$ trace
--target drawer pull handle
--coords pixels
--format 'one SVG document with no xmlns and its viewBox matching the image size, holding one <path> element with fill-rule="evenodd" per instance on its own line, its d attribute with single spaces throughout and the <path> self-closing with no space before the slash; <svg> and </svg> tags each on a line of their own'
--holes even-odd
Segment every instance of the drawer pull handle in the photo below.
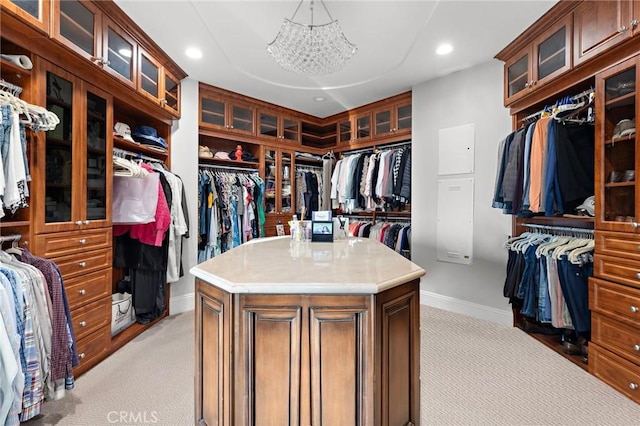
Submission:
<svg viewBox="0 0 640 426">
<path fill-rule="evenodd" d="M 631 225 L 633 228 L 637 228 L 638 227 L 638 223 L 636 222 L 632 222 Z"/>
<path fill-rule="evenodd" d="M 81 262 L 80 261 L 79 266 L 83 268 L 86 267 L 86 262 Z"/>
<path fill-rule="evenodd" d="M 79 359 L 84 359 L 86 355 L 84 354 L 86 353 L 81 353 L 78 355 Z"/>
<path fill-rule="evenodd" d="M 79 240 L 80 244 L 82 245 L 86 244 L 87 240 L 83 238 L 84 239 Z M 639 248 L 640 250 L 640 247 Z"/>
<path fill-rule="evenodd" d="M 632 382 L 632 383 L 629 384 L 629 388 L 632 390 L 637 390 L 638 388 L 638 384 Z"/>
<path fill-rule="evenodd" d="M 640 352 L 640 344 L 635 344 L 633 347 L 633 348 L 635 351 Z"/>
<path fill-rule="evenodd" d="M 86 294 L 86 290 L 85 289 L 81 289 L 80 291 L 79 289 L 79 293 L 80 295 L 84 295 Z"/>
<path fill-rule="evenodd" d="M 631 312 L 633 313 L 637 313 L 639 310 L 639 308 L 635 306 L 631 306 L 630 309 Z"/>
<path fill-rule="evenodd" d="M 636 278 L 640 279 L 640 272 L 636 274 Z"/>
<path fill-rule="evenodd" d="M 81 321 L 79 324 L 80 327 L 85 327 L 86 325 L 86 321 Z"/>
<path fill-rule="evenodd" d="M 89 220 L 85 220 L 82 222 L 86 225 L 87 225 L 91 222 Z"/>
</svg>

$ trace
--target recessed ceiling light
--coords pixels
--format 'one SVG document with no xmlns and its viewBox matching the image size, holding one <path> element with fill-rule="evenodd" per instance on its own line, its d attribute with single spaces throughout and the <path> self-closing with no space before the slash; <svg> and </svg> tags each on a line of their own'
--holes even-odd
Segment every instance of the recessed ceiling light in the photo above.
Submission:
<svg viewBox="0 0 640 426">
<path fill-rule="evenodd" d="M 322 96 L 317 96 L 312 99 L 317 102 L 321 102 L 325 101 L 326 98 Z"/>
<path fill-rule="evenodd" d="M 195 59 L 199 59 L 203 57 L 202 51 L 200 49 L 193 47 L 186 49 L 185 54 L 190 58 Z"/>
<path fill-rule="evenodd" d="M 132 56 L 132 51 L 129 49 L 123 48 L 118 50 L 118 53 L 123 56 L 129 58 Z"/>
<path fill-rule="evenodd" d="M 447 43 L 443 43 L 437 47 L 436 52 L 439 55 L 445 55 L 450 53 L 453 51 L 453 47 L 452 45 Z"/>
</svg>

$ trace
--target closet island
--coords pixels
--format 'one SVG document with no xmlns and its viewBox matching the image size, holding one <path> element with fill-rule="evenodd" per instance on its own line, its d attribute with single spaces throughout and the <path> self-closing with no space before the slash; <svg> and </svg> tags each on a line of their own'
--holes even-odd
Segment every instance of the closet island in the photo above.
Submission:
<svg viewBox="0 0 640 426">
<path fill-rule="evenodd" d="M 271 237 L 240 246 L 191 268 L 191 273 L 196 276 L 196 311 L 195 420 L 197 424 L 263 424 L 266 418 L 269 424 L 311 425 L 418 425 L 420 421 L 419 391 L 420 357 L 420 336 L 419 281 L 426 271 L 376 240 L 353 238 L 326 243 L 293 241 L 288 237 Z"/>
</svg>

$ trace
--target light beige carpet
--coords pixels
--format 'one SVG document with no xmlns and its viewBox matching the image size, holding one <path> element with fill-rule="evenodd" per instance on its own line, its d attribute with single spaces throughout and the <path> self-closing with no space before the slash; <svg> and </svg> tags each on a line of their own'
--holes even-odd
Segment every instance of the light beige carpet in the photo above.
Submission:
<svg viewBox="0 0 640 426">
<path fill-rule="evenodd" d="M 604 425 L 619 426 L 640 424 L 640 407 L 611 388 L 517 329 L 503 326 L 432 308 L 422 307 L 421 318 L 421 378 L 421 425 Z M 43 415 L 26 424 L 86 426 L 122 424 L 151 424 L 171 426 L 193 425 L 194 315 L 190 312 L 167 318 L 77 380 L 75 390 L 68 392 L 64 400 L 45 404 Z"/>
</svg>

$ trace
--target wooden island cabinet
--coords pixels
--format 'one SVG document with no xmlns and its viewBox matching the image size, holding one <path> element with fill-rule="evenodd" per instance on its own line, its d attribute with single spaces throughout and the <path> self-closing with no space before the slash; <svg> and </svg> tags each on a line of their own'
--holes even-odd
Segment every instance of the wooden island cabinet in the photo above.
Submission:
<svg viewBox="0 0 640 426">
<path fill-rule="evenodd" d="M 420 348 L 419 279 L 426 271 L 378 242 L 367 239 L 352 239 L 326 243 L 292 242 L 289 237 L 275 237 L 244 245 L 191 269 L 196 278 L 196 387 L 195 415 L 196 423 L 210 425 L 364 425 L 417 426 L 420 420 L 419 391 L 419 352 Z"/>
</svg>

